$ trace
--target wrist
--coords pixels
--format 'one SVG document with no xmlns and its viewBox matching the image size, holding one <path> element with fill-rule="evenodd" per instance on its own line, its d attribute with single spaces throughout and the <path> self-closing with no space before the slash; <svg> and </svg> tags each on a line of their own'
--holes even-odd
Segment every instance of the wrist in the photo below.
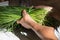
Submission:
<svg viewBox="0 0 60 40">
<path fill-rule="evenodd" d="M 33 27 L 34 29 L 37 23 L 33 21 L 30 21 L 26 23 L 31 26 L 31 30 Z"/>
</svg>

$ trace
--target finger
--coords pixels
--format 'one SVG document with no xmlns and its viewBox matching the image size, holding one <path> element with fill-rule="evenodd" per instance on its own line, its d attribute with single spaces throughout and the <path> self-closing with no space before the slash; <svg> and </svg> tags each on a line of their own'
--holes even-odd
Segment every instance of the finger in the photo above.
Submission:
<svg viewBox="0 0 60 40">
<path fill-rule="evenodd" d="M 25 28 L 29 29 L 33 28 L 31 26 L 24 22 L 19 23 Z"/>
<path fill-rule="evenodd" d="M 42 8 L 42 6 L 34 6 L 34 8 Z"/>
<path fill-rule="evenodd" d="M 23 10 L 22 12 L 22 16 L 25 16 L 27 14 L 26 10 Z"/>
<path fill-rule="evenodd" d="M 23 17 L 21 20 L 17 20 L 17 24 L 19 24 L 23 21 Z"/>
<path fill-rule="evenodd" d="M 39 5 L 41 6 L 34 6 L 34 8 L 53 8 L 49 6 Z"/>
<path fill-rule="evenodd" d="M 49 12 L 50 11 L 54 8 L 53 7 L 47 6 L 45 6 L 44 9 Z"/>
</svg>

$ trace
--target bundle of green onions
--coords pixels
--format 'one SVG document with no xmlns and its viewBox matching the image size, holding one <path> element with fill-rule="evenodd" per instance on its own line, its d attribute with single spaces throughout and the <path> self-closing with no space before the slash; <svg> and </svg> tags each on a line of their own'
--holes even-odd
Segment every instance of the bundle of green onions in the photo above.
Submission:
<svg viewBox="0 0 60 40">
<path fill-rule="evenodd" d="M 27 11 L 32 18 L 33 19 L 38 23 L 42 24 L 44 19 L 44 18 L 48 12 L 43 8 L 37 9 L 33 9 L 31 6 L 30 8 L 24 7 L 16 7 L 8 6 L 4 7 L 6 6 L 2 7 L 1 5 L 0 10 L 0 28 L 5 28 L 9 30 L 12 30 L 14 25 L 18 25 L 17 24 L 13 24 L 19 19 L 21 19 L 22 15 L 21 16 L 21 11 L 24 9 Z"/>
</svg>

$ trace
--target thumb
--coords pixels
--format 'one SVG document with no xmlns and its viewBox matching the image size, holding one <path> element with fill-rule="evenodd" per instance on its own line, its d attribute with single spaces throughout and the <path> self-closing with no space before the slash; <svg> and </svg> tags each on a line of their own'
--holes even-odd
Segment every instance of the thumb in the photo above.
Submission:
<svg viewBox="0 0 60 40">
<path fill-rule="evenodd" d="M 20 20 L 15 21 L 18 23 L 16 24 L 19 24 L 23 22 L 23 18 Z"/>
<path fill-rule="evenodd" d="M 23 18 L 27 13 L 26 10 L 23 10 L 22 13 Z"/>
</svg>

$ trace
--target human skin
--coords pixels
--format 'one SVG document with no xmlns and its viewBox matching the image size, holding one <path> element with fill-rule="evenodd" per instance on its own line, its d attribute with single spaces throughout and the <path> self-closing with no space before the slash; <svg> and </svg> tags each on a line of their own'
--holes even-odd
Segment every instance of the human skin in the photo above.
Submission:
<svg viewBox="0 0 60 40">
<path fill-rule="evenodd" d="M 23 14 L 23 18 L 22 19 L 17 21 L 17 23 L 22 25 L 26 28 L 28 29 L 32 29 L 42 40 L 58 40 L 54 33 L 54 28 L 52 27 L 44 26 L 39 24 L 32 19 L 24 9 L 22 13 Z"/>
</svg>

